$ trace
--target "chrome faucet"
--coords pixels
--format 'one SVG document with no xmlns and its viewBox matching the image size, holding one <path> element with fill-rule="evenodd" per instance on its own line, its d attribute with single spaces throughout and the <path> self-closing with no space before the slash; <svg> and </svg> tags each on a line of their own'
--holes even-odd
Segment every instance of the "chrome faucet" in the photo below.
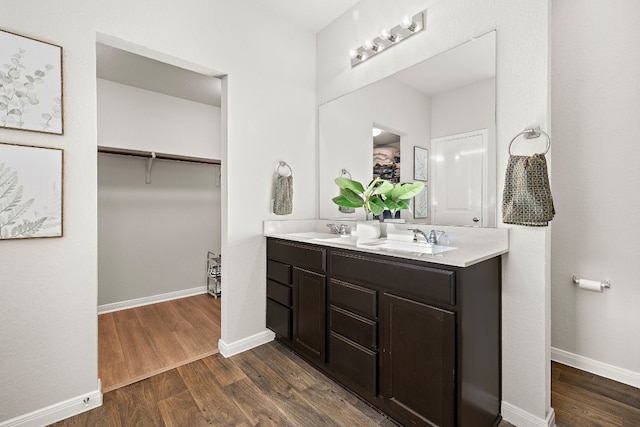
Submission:
<svg viewBox="0 0 640 427">
<path fill-rule="evenodd" d="M 328 224 L 325 225 L 331 230 L 329 231 L 333 234 L 340 234 L 340 231 L 336 225 L 332 223 L 330 223 Z"/>
<path fill-rule="evenodd" d="M 347 236 L 351 234 L 351 230 L 350 226 L 346 224 L 342 224 L 338 227 L 334 224 L 332 223 L 328 223 L 330 224 L 326 224 L 326 225 L 330 230 L 332 234 L 338 234 L 341 236 Z"/>
<path fill-rule="evenodd" d="M 419 229 L 414 229 L 410 230 L 414 233 L 413 239 L 413 243 L 418 241 L 418 235 L 422 235 L 425 239 L 427 243 L 433 244 L 437 244 L 438 242 L 438 236 L 435 230 L 431 230 L 429 234 L 428 235 L 423 231 Z"/>
</svg>

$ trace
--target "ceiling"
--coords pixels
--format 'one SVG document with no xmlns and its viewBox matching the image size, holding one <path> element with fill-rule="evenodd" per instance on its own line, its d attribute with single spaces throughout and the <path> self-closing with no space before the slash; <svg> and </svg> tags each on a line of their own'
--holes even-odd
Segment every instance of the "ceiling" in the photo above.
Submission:
<svg viewBox="0 0 640 427">
<path fill-rule="evenodd" d="M 215 77 L 208 76 L 110 46 L 98 43 L 96 48 L 97 62 L 97 77 L 118 83 L 185 99 L 209 105 L 220 107 L 221 103 L 221 80 Z M 316 33 L 346 11 L 360 0 L 253 0 L 276 13 L 296 23 L 301 27 Z"/>
</svg>

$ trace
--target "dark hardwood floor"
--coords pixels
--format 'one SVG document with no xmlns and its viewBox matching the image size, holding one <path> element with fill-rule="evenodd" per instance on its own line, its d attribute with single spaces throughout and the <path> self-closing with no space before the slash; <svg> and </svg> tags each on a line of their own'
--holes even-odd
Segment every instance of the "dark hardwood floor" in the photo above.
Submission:
<svg viewBox="0 0 640 427">
<path fill-rule="evenodd" d="M 153 426 L 311 426 L 396 426 L 393 422 L 320 373 L 279 343 L 273 342 L 227 359 L 218 354 L 193 362 L 104 394 L 103 406 L 52 425 L 56 427 L 79 426 L 104 427 Z M 556 425 L 560 427 L 618 426 L 640 426 L 640 390 L 632 387 L 563 365 L 552 363 L 552 404 L 556 413 Z M 503 421 L 499 427 L 513 427 L 508 423 Z"/>
<path fill-rule="evenodd" d="M 395 424 L 323 375 L 275 341 L 227 359 L 218 354 L 199 360 L 104 394 L 103 406 L 52 425 L 57 427 L 76 426 L 108 427 L 149 426 L 178 426 L 182 427 L 213 426 L 395 426 Z"/>
<path fill-rule="evenodd" d="M 640 426 L 640 389 L 636 388 L 568 366 L 552 362 L 552 405 L 556 414 L 556 426 L 561 427 L 622 426 Z"/>
</svg>

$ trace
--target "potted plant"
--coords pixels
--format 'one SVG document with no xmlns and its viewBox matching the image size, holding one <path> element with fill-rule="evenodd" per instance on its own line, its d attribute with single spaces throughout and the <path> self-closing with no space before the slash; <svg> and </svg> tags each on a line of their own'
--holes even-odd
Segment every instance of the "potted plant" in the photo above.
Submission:
<svg viewBox="0 0 640 427">
<path fill-rule="evenodd" d="M 369 219 L 369 212 L 377 216 L 381 215 L 385 210 L 389 210 L 393 217 L 397 211 L 409 208 L 408 200 L 421 192 L 425 184 L 419 181 L 393 184 L 378 177 L 376 177 L 366 188 L 359 182 L 346 178 L 336 178 L 335 182 L 341 188 L 341 195 L 332 199 L 337 206 L 356 208 L 362 207 L 365 211 L 366 218 Z"/>
</svg>

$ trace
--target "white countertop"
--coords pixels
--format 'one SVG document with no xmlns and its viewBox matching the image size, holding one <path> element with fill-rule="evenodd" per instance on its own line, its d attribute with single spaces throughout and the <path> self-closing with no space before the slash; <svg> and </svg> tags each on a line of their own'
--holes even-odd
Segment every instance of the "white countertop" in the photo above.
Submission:
<svg viewBox="0 0 640 427">
<path fill-rule="evenodd" d="M 465 227 L 439 226 L 412 223 L 384 225 L 383 228 L 388 227 L 388 239 L 393 240 L 411 242 L 413 235 L 410 228 L 418 228 L 428 233 L 433 229 L 445 232 L 450 241 L 448 246 L 457 248 L 446 252 L 435 254 L 431 254 L 401 251 L 366 245 L 371 242 L 380 239 L 357 239 L 357 221 L 305 220 L 286 220 L 284 221 L 265 221 L 263 226 L 264 236 L 299 242 L 390 256 L 399 258 L 416 260 L 451 266 L 466 267 L 508 252 L 508 228 L 487 228 Z M 309 236 L 300 235 L 300 233 L 329 233 L 326 223 L 333 223 L 338 225 L 342 223 L 351 225 L 354 232 L 352 237 L 344 238 L 335 235 L 335 239 L 327 240 L 319 239 Z"/>
</svg>

